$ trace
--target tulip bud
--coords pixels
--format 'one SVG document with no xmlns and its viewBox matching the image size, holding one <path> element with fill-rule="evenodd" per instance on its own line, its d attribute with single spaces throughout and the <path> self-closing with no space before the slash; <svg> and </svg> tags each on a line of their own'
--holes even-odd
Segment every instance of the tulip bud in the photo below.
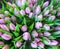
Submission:
<svg viewBox="0 0 60 49">
<path fill-rule="evenodd" d="M 37 0 L 32 0 L 32 4 L 34 4 L 36 1 Z"/>
<path fill-rule="evenodd" d="M 49 27 L 46 23 L 44 26 L 45 30 L 50 30 L 50 25 Z"/>
<path fill-rule="evenodd" d="M 19 41 L 16 42 L 16 47 L 19 47 L 23 44 Z"/>
<path fill-rule="evenodd" d="M 10 40 L 12 37 L 11 36 L 7 34 L 5 34 L 1 35 L 2 38 L 6 40 Z"/>
<path fill-rule="evenodd" d="M 33 48 L 37 48 L 38 45 L 37 44 L 34 40 L 31 44 L 32 49 Z"/>
<path fill-rule="evenodd" d="M 0 18 L 5 18 L 5 15 L 4 14 L 0 14 Z"/>
<path fill-rule="evenodd" d="M 23 25 L 21 29 L 23 32 L 27 31 L 27 26 L 25 25 L 24 26 Z"/>
<path fill-rule="evenodd" d="M 35 10 L 35 14 L 39 14 L 41 11 L 41 9 L 39 5 L 38 5 Z"/>
<path fill-rule="evenodd" d="M 44 36 L 50 36 L 51 34 L 52 33 L 46 32 L 44 32 Z"/>
<path fill-rule="evenodd" d="M 60 26 L 58 26 L 54 29 L 56 30 L 60 30 Z"/>
<path fill-rule="evenodd" d="M 42 27 L 42 23 L 40 22 L 36 22 L 35 27 L 36 29 L 40 29 L 38 28 Z"/>
<path fill-rule="evenodd" d="M 29 15 L 29 18 L 32 18 L 33 14 L 32 11 Z"/>
<path fill-rule="evenodd" d="M 2 34 L 2 32 L 0 32 L 0 37 Z"/>
<path fill-rule="evenodd" d="M 0 41 L 0 45 L 4 44 L 4 42 Z"/>
<path fill-rule="evenodd" d="M 5 11 L 5 14 L 9 14 L 9 11 Z"/>
<path fill-rule="evenodd" d="M 10 46 L 6 45 L 1 49 L 9 49 L 9 47 Z"/>
<path fill-rule="evenodd" d="M 38 17 L 39 20 L 42 20 L 43 16 L 41 13 Z"/>
<path fill-rule="evenodd" d="M 38 37 L 38 32 L 37 34 L 36 30 L 33 30 L 32 34 L 34 38 L 37 37 Z"/>
<path fill-rule="evenodd" d="M 30 14 L 30 8 L 28 6 L 25 11 L 26 11 L 27 14 Z"/>
<path fill-rule="evenodd" d="M 25 32 L 24 34 L 23 32 L 23 39 L 25 40 L 29 40 L 30 38 L 30 33 L 29 32 Z"/>
<path fill-rule="evenodd" d="M 42 48 L 44 48 L 44 44 L 41 42 L 39 42 L 38 45 L 39 46 Z"/>
<path fill-rule="evenodd" d="M 14 24 L 12 23 L 10 23 L 10 28 L 11 30 L 15 30 L 16 28 Z"/>
<path fill-rule="evenodd" d="M 33 39 L 37 42 L 39 42 L 41 40 L 38 38 Z"/>
<path fill-rule="evenodd" d="M 49 14 L 49 10 L 46 10 L 44 14 L 44 16 L 48 15 Z"/>
<path fill-rule="evenodd" d="M 9 17 L 5 17 L 5 21 L 9 21 L 11 19 Z"/>
<path fill-rule="evenodd" d="M 43 35 L 43 33 L 39 33 L 39 36 L 42 37 Z"/>
<path fill-rule="evenodd" d="M 60 16 L 60 12 L 59 13 L 58 11 L 57 16 Z"/>
<path fill-rule="evenodd" d="M 25 15 L 25 11 L 23 10 L 21 10 L 20 13 L 23 17 Z"/>
<path fill-rule="evenodd" d="M 11 19 L 13 22 L 16 22 L 16 17 L 14 16 L 12 16 Z"/>
<path fill-rule="evenodd" d="M 4 19 L 0 19 L 0 24 L 5 23 Z"/>
<path fill-rule="evenodd" d="M 49 1 L 46 1 L 43 5 L 43 7 L 47 7 L 49 5 Z"/>
</svg>

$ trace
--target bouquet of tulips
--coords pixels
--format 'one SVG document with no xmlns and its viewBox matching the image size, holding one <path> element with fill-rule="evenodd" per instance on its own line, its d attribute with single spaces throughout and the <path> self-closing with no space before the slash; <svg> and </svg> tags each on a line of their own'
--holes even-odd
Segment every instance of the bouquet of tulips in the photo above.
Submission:
<svg viewBox="0 0 60 49">
<path fill-rule="evenodd" d="M 2 4 L 2 8 L 0 10 L 0 49 L 60 49 L 59 47 L 60 45 L 60 40 L 59 42 L 60 34 L 60 0 L 51 0 L 51 2 L 48 1 L 44 2 L 44 0 L 15 0 L 11 2 L 13 3 L 7 2 L 4 0 L 5 1 L 0 4 Z M 6 4 L 6 6 L 3 5 Z"/>
</svg>

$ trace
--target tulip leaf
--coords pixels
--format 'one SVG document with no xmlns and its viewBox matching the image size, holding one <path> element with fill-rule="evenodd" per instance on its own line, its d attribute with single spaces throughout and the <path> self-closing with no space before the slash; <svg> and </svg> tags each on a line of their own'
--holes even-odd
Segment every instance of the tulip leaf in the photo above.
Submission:
<svg viewBox="0 0 60 49">
<path fill-rule="evenodd" d="M 56 31 L 56 32 L 51 33 L 54 35 L 60 35 L 60 31 Z"/>
</svg>

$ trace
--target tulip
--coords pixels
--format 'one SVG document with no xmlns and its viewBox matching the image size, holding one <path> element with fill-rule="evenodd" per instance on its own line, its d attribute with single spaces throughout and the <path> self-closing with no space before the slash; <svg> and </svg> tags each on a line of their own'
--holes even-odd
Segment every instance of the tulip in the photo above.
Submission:
<svg viewBox="0 0 60 49">
<path fill-rule="evenodd" d="M 36 22 L 35 27 L 36 29 L 40 29 L 38 28 L 42 27 L 42 23 L 40 22 Z"/>
<path fill-rule="evenodd" d="M 1 35 L 2 38 L 6 40 L 10 40 L 12 37 L 11 36 L 7 34 L 5 34 Z"/>
<path fill-rule="evenodd" d="M 9 21 L 11 19 L 9 17 L 5 17 L 5 21 Z"/>
<path fill-rule="evenodd" d="M 30 14 L 30 10 L 31 11 L 29 7 L 27 7 L 25 11 L 26 11 L 27 14 Z"/>
<path fill-rule="evenodd" d="M 44 16 L 48 15 L 49 14 L 49 10 L 46 10 L 44 14 Z"/>
<path fill-rule="evenodd" d="M 45 30 L 50 30 L 50 25 L 49 27 L 46 23 L 44 26 Z"/>
<path fill-rule="evenodd" d="M 60 30 L 60 26 L 58 26 L 54 29 L 56 30 Z"/>
<path fill-rule="evenodd" d="M 43 33 L 39 33 L 40 38 L 41 37 L 44 36 Z"/>
<path fill-rule="evenodd" d="M 14 16 L 12 16 L 11 19 L 13 22 L 16 22 L 16 17 Z"/>
<path fill-rule="evenodd" d="M 2 24 L 2 26 L 0 23 L 0 27 L 5 30 L 8 31 L 9 31 L 9 29 L 6 25 Z"/>
<path fill-rule="evenodd" d="M 38 38 L 33 39 L 37 42 L 39 42 L 41 40 Z"/>
<path fill-rule="evenodd" d="M 25 15 L 25 11 L 23 10 L 21 10 L 20 13 L 23 17 Z"/>
<path fill-rule="evenodd" d="M 58 11 L 57 16 L 60 16 L 60 12 L 59 13 Z"/>
<path fill-rule="evenodd" d="M 19 41 L 16 42 L 16 47 L 19 47 L 23 44 Z"/>
<path fill-rule="evenodd" d="M 10 28 L 11 30 L 15 30 L 16 28 L 14 24 L 12 23 L 10 23 Z"/>
<path fill-rule="evenodd" d="M 42 20 L 43 16 L 41 13 L 38 17 L 39 20 Z"/>
<path fill-rule="evenodd" d="M 30 38 L 30 33 L 28 32 L 24 32 L 23 35 L 23 39 L 25 40 L 29 40 Z"/>
<path fill-rule="evenodd" d="M 49 1 L 46 1 L 43 5 L 43 7 L 47 7 L 49 5 Z"/>
<path fill-rule="evenodd" d="M 32 11 L 29 15 L 29 18 L 32 18 L 33 14 Z"/>
<path fill-rule="evenodd" d="M 9 14 L 9 11 L 6 11 L 3 13 L 8 14 Z"/>
<path fill-rule="evenodd" d="M 5 18 L 5 15 L 4 14 L 0 14 L 0 18 Z"/>
<path fill-rule="evenodd" d="M 37 37 L 38 37 L 38 32 L 37 34 L 36 30 L 33 30 L 32 34 L 34 38 Z"/>
<path fill-rule="evenodd" d="M 2 34 L 2 32 L 0 32 L 0 37 Z"/>
<path fill-rule="evenodd" d="M 9 47 L 10 46 L 6 45 L 1 49 L 9 49 Z"/>
<path fill-rule="evenodd" d="M 50 36 L 51 34 L 52 33 L 46 32 L 44 32 L 44 36 Z"/>
<path fill-rule="evenodd" d="M 27 31 L 27 26 L 25 25 L 24 26 L 23 25 L 21 29 L 23 32 Z"/>
<path fill-rule="evenodd" d="M 37 48 L 38 45 L 37 44 L 34 40 L 31 44 L 32 49 L 33 48 Z"/>
<path fill-rule="evenodd" d="M 4 19 L 0 19 L 0 24 L 5 23 Z"/>
<path fill-rule="evenodd" d="M 0 45 L 4 44 L 4 42 L 0 41 Z"/>
</svg>

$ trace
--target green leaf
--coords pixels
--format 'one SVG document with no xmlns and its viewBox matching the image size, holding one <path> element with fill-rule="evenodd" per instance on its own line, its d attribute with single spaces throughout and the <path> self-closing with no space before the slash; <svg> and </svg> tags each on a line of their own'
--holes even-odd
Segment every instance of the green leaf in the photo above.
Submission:
<svg viewBox="0 0 60 49">
<path fill-rule="evenodd" d="M 24 18 L 22 24 L 26 25 L 26 18 Z"/>
<path fill-rule="evenodd" d="M 56 31 L 56 32 L 51 33 L 54 35 L 60 35 L 60 31 Z"/>
</svg>

